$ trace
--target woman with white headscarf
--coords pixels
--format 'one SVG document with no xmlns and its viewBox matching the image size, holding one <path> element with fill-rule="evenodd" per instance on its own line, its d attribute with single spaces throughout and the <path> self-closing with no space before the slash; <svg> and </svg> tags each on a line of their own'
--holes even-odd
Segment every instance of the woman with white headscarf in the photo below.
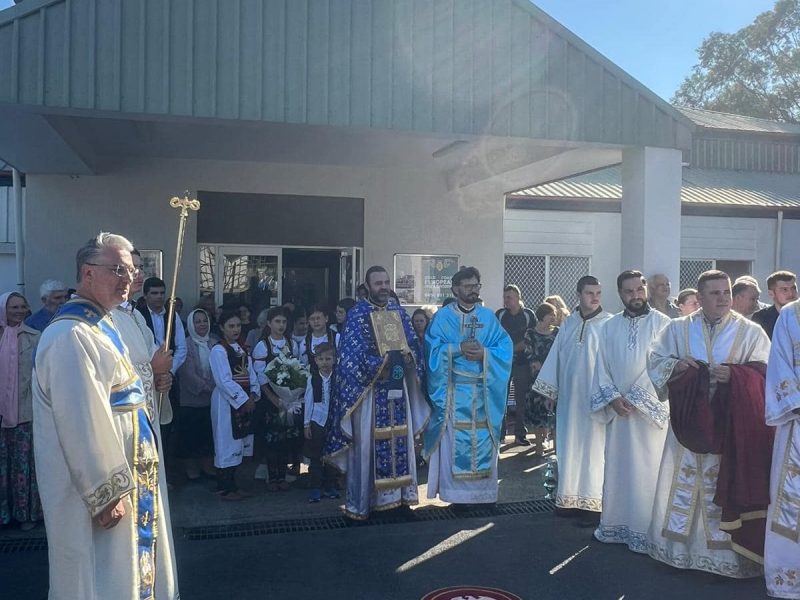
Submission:
<svg viewBox="0 0 800 600">
<path fill-rule="evenodd" d="M 22 323 L 28 312 L 28 304 L 24 297 L 15 291 L 0 296 L 0 527 L 9 524 L 12 519 L 20 523 L 22 530 L 32 529 L 43 517 L 35 475 L 32 427 L 32 393 L 31 388 L 34 351 L 39 339 L 39 332 Z"/>
<path fill-rule="evenodd" d="M 211 395 L 215 385 L 209 362 L 210 352 L 215 342 L 210 336 L 210 320 L 208 314 L 202 309 L 195 309 L 187 317 L 187 357 L 179 372 L 180 382 L 180 412 L 179 416 L 180 432 L 179 456 L 186 461 L 186 476 L 192 480 L 198 479 L 202 472 L 211 477 L 215 475 L 213 465 L 213 447 L 210 414 Z"/>
</svg>

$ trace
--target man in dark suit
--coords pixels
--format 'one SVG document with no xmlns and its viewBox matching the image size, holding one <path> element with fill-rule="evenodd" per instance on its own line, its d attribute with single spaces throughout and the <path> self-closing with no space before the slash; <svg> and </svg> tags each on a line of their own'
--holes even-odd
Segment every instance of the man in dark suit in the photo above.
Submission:
<svg viewBox="0 0 800 600">
<path fill-rule="evenodd" d="M 798 291 L 795 274 L 788 271 L 777 271 L 769 276 L 767 280 L 768 292 L 773 301 L 773 305 L 767 308 L 758 311 L 753 314 L 752 320 L 760 325 L 765 331 L 770 339 L 772 339 L 773 330 L 781 309 L 786 305 L 798 298 Z"/>
</svg>

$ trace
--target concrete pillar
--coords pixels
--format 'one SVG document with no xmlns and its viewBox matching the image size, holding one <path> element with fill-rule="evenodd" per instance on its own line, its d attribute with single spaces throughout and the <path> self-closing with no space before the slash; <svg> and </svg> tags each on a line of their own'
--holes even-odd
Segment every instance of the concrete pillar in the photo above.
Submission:
<svg viewBox="0 0 800 600">
<path fill-rule="evenodd" d="M 622 174 L 623 192 L 621 226 L 621 271 L 627 269 L 639 269 L 648 277 L 656 273 L 666 273 L 672 284 L 672 295 L 678 293 L 681 244 L 681 217 L 680 194 L 682 179 L 682 155 L 679 150 L 645 147 L 638 147 L 623 151 Z"/>
</svg>

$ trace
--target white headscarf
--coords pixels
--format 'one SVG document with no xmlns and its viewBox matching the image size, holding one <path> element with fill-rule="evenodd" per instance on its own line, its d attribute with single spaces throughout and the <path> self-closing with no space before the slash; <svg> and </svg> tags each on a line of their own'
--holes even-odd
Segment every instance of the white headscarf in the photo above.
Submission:
<svg viewBox="0 0 800 600">
<path fill-rule="evenodd" d="M 209 346 L 210 320 L 207 312 L 201 309 L 195 309 L 188 315 L 187 322 L 187 326 L 191 339 L 196 345 L 198 350 L 200 370 L 204 376 L 210 375 L 210 350 Z M 207 318 L 209 323 L 209 332 L 204 336 L 200 336 L 196 331 L 194 324 L 194 315 L 199 312 L 204 314 Z"/>
<path fill-rule="evenodd" d="M 18 337 L 20 333 L 22 322 L 13 327 L 8 325 L 7 318 L 7 304 L 13 295 L 24 299 L 22 295 L 16 292 L 9 292 L 0 295 L 0 327 L 2 327 L 2 334 L 0 338 L 0 379 L 3 383 L 0 389 L 0 415 L 3 428 L 12 428 L 18 426 L 18 412 L 19 406 L 18 389 Z"/>
</svg>

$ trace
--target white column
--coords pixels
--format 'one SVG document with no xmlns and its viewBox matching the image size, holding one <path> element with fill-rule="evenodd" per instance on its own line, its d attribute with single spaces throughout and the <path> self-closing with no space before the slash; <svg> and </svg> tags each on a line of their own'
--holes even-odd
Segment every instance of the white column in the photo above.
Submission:
<svg viewBox="0 0 800 600">
<path fill-rule="evenodd" d="M 681 217 L 680 194 L 682 179 L 682 155 L 679 150 L 648 147 L 638 147 L 623 151 L 622 174 L 623 193 L 621 227 L 621 271 L 627 269 L 639 269 L 648 277 L 656 273 L 665 273 L 672 283 L 672 294 L 677 295 L 679 283 L 679 268 L 681 245 Z"/>
</svg>

